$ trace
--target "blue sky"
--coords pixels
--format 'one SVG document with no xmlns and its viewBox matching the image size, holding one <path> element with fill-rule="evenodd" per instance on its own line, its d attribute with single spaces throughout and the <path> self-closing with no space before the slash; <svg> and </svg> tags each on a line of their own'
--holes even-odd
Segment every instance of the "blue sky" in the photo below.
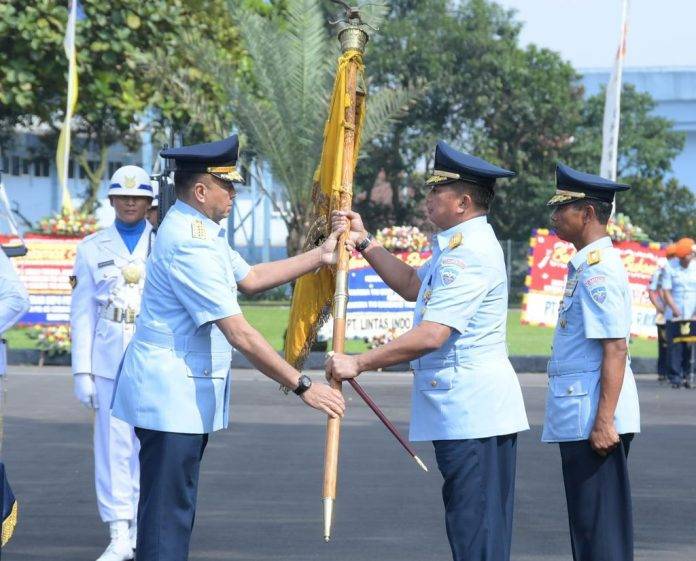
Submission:
<svg viewBox="0 0 696 561">
<path fill-rule="evenodd" d="M 607 68 L 612 65 L 618 42 L 621 0 L 496 0 L 500 5 L 518 10 L 517 18 L 525 23 L 521 36 L 522 44 L 533 43 L 558 51 L 577 68 Z M 630 0 L 628 44 L 626 67 L 680 67 L 687 66 L 696 67 L 696 0 Z"/>
</svg>

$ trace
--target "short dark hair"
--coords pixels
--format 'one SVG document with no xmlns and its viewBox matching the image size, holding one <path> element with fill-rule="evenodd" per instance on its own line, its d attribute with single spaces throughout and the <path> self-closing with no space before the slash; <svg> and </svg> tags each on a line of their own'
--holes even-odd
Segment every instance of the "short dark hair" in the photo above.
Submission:
<svg viewBox="0 0 696 561">
<path fill-rule="evenodd" d="M 181 198 L 182 196 L 187 195 L 196 183 L 201 181 L 204 175 L 203 173 L 178 170 L 174 175 L 174 182 L 177 198 Z"/>
<path fill-rule="evenodd" d="M 588 206 L 592 206 L 594 208 L 596 217 L 601 224 L 606 225 L 612 213 L 613 205 L 611 202 L 602 201 L 595 199 L 584 199 L 571 203 L 578 211 Z"/>
<path fill-rule="evenodd" d="M 472 201 L 478 210 L 489 211 L 495 195 L 494 188 L 493 186 L 484 186 L 464 181 L 456 181 L 451 184 L 469 195 Z"/>
</svg>

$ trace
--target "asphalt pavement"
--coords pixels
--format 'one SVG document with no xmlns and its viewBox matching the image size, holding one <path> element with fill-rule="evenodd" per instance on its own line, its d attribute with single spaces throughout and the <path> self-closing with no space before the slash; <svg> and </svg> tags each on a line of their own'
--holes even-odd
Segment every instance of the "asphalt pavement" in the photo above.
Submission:
<svg viewBox="0 0 696 561">
<path fill-rule="evenodd" d="M 323 542 L 321 491 L 326 418 L 277 390 L 277 385 L 254 371 L 234 372 L 230 429 L 212 435 L 202 466 L 197 517 L 191 548 L 191 561 L 447 561 L 451 559 L 444 529 L 440 489 L 441 482 L 430 443 L 415 443 L 416 450 L 431 470 L 427 474 L 420 470 L 346 384 L 349 409 L 342 426 L 339 485 L 333 540 Z M 14 537 L 2 552 L 2 561 L 94 561 L 108 542 L 108 528 L 98 518 L 93 480 L 91 414 L 73 399 L 70 374 L 66 368 L 10 367 L 5 419 L 5 437 L 2 450 L 8 476 L 20 503 L 20 520 Z M 638 376 L 644 432 L 633 441 L 629 462 L 633 492 L 637 561 L 693 561 L 696 557 L 696 391 L 674 390 L 657 384 L 653 375 Z M 519 436 L 517 489 L 512 558 L 517 561 L 567 561 L 571 558 L 558 448 L 539 442 L 546 382 L 543 374 L 520 375 L 532 430 Z M 411 376 L 406 373 L 381 373 L 362 376 L 363 385 L 403 433 L 407 434 Z"/>
</svg>

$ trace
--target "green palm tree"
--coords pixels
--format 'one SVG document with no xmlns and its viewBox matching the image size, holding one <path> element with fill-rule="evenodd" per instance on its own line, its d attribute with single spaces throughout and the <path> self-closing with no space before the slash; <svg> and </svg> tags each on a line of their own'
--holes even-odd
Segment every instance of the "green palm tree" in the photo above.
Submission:
<svg viewBox="0 0 696 561">
<path fill-rule="evenodd" d="M 327 28 L 326 17 L 319 0 L 287 0 L 282 16 L 267 18 L 249 11 L 239 15 L 239 27 L 244 47 L 253 63 L 248 83 L 240 83 L 239 74 L 225 69 L 216 58 L 214 48 L 207 49 L 200 57 L 209 72 L 215 72 L 228 93 L 233 115 L 240 130 L 247 138 L 247 147 L 269 166 L 274 179 L 282 186 L 286 203 L 276 207 L 286 224 L 289 233 L 287 242 L 288 252 L 291 256 L 301 249 L 309 226 L 313 174 L 320 159 L 324 126 L 337 60 L 340 54 L 337 41 Z M 422 89 L 418 84 L 411 88 L 370 92 L 361 144 L 366 147 L 370 139 L 383 132 L 414 102 Z M 383 7 L 370 10 L 368 21 L 374 26 L 387 11 Z M 366 74 L 369 78 L 369 43 L 365 58 Z"/>
</svg>

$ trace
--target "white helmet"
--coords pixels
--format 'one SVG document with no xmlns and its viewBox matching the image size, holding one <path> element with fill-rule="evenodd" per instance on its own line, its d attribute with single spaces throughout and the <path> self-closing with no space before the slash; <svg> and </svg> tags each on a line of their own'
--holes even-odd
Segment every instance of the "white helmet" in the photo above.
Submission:
<svg viewBox="0 0 696 561">
<path fill-rule="evenodd" d="M 151 186 L 153 190 L 153 199 L 151 204 L 151 208 L 154 207 L 158 207 L 159 205 L 159 181 L 155 179 L 151 179 Z"/>
<path fill-rule="evenodd" d="M 150 176 L 145 170 L 140 167 L 132 165 L 127 165 L 116 170 L 111 179 L 108 194 L 110 196 L 143 196 L 153 198 L 154 195 L 150 181 Z"/>
</svg>

